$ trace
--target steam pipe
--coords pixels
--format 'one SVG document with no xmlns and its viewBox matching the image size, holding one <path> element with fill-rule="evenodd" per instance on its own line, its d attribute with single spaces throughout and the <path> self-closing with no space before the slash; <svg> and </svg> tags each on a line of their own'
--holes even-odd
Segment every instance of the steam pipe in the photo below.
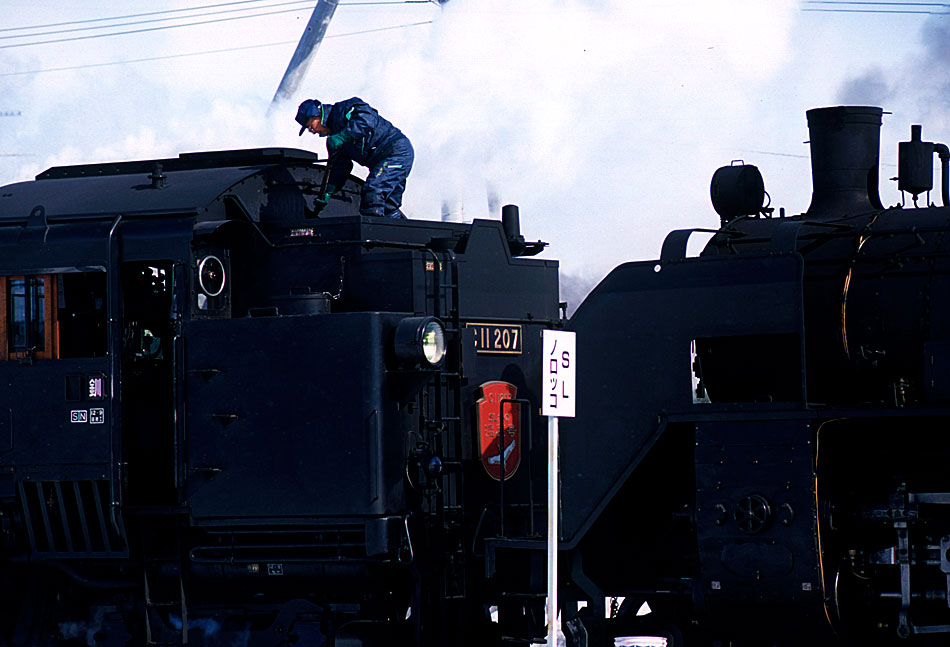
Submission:
<svg viewBox="0 0 950 647">
<path fill-rule="evenodd" d="M 941 191 L 942 203 L 944 207 L 950 207 L 950 149 L 946 144 L 934 143 L 934 151 L 939 155 L 941 162 Z"/>
<path fill-rule="evenodd" d="M 318 0 L 308 23 L 269 107 L 268 114 L 272 111 L 278 103 L 293 96 L 306 73 L 325 35 L 328 26 L 338 5 L 338 0 Z"/>
</svg>

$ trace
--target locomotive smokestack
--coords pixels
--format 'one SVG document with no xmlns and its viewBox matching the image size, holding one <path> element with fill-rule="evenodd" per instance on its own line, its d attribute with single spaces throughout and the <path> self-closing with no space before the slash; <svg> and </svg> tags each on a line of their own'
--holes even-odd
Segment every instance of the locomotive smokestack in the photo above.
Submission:
<svg viewBox="0 0 950 647">
<path fill-rule="evenodd" d="M 883 110 L 877 107 L 841 106 L 808 110 L 806 114 L 809 130 L 813 185 L 812 200 L 806 215 L 816 218 L 862 213 L 883 208 L 879 195 L 878 176 L 880 133 Z"/>
<path fill-rule="evenodd" d="M 518 206 L 514 205 L 506 205 L 502 207 L 502 222 L 505 233 L 509 241 L 519 239 L 524 240 L 520 233 L 520 219 Z"/>
</svg>

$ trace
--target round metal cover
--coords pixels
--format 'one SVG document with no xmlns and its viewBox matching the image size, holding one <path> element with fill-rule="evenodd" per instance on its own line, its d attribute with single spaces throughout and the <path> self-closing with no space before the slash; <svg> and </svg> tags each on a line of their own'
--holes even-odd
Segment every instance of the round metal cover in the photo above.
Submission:
<svg viewBox="0 0 950 647">
<path fill-rule="evenodd" d="M 739 500 L 736 505 L 734 512 L 734 517 L 741 530 L 748 534 L 755 534 L 761 531 L 769 522 L 771 515 L 771 509 L 768 501 L 764 496 L 757 494 L 751 494 Z"/>
<path fill-rule="evenodd" d="M 224 264 L 216 256 L 210 255 L 204 258 L 199 262 L 198 271 L 199 285 L 201 289 L 207 296 L 212 297 L 220 295 L 224 288 L 226 279 Z"/>
</svg>

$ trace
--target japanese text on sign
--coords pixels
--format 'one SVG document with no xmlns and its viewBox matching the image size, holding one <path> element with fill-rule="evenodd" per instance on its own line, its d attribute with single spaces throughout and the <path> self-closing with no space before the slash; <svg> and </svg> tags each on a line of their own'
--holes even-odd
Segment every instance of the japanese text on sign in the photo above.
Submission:
<svg viewBox="0 0 950 647">
<path fill-rule="evenodd" d="M 542 415 L 557 417 L 575 417 L 576 351 L 575 332 L 544 330 L 542 334 Z"/>
<path fill-rule="evenodd" d="M 104 395 L 104 382 L 105 378 L 102 376 L 89 376 L 87 379 L 87 395 L 88 399 L 95 400 L 103 399 Z"/>
</svg>

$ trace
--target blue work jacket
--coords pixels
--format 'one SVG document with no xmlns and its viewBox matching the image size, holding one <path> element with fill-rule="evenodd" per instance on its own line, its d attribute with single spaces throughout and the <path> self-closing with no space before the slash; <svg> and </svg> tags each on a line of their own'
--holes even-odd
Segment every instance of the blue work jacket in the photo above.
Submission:
<svg viewBox="0 0 950 647">
<path fill-rule="evenodd" d="M 391 154 L 393 142 L 406 137 L 401 131 L 379 115 L 377 111 L 358 97 L 353 98 L 333 104 L 329 108 L 325 124 L 330 130 L 330 136 L 345 133 L 344 142 L 335 152 L 336 155 L 342 155 L 361 165 L 372 168 Z"/>
</svg>

